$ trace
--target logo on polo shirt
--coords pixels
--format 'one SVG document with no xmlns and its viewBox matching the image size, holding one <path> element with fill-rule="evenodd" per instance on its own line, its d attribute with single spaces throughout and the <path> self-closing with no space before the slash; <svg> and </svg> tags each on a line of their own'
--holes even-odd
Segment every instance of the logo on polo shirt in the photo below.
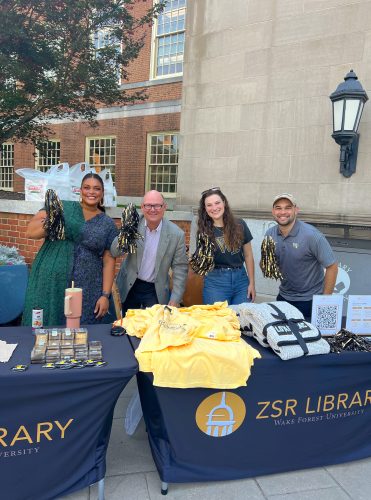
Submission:
<svg viewBox="0 0 371 500">
<path fill-rule="evenodd" d="M 295 249 L 298 249 L 299 247 L 299 243 L 294 242 L 292 245 Z"/>
<path fill-rule="evenodd" d="M 223 437 L 232 433 L 238 429 L 244 421 L 246 413 L 246 408 L 243 400 L 237 395 L 231 392 L 223 391 L 214 394 L 204 399 L 197 408 L 196 415 L 196 422 L 199 429 L 206 434 L 212 437 Z"/>
</svg>

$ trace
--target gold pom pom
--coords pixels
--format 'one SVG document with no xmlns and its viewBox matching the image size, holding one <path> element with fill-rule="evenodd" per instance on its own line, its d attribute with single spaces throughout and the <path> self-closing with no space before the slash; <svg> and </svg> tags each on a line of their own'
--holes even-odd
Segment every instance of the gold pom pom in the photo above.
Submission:
<svg viewBox="0 0 371 500">
<path fill-rule="evenodd" d="M 271 236 L 268 236 L 263 239 L 261 246 L 261 257 L 260 266 L 262 270 L 264 277 L 276 279 L 282 279 L 283 277 L 278 265 L 275 250 L 276 246 L 275 242 Z"/>
</svg>

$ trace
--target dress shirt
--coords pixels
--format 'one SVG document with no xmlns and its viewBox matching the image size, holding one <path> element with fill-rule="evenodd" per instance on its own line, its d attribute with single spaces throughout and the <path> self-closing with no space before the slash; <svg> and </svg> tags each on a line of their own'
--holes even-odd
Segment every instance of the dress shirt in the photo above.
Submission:
<svg viewBox="0 0 371 500">
<path fill-rule="evenodd" d="M 145 231 L 144 248 L 143 255 L 138 275 L 138 278 L 144 281 L 151 282 L 153 283 L 155 279 L 155 267 L 156 257 L 160 236 L 162 225 L 162 220 L 155 230 L 150 230 L 145 221 Z"/>
</svg>

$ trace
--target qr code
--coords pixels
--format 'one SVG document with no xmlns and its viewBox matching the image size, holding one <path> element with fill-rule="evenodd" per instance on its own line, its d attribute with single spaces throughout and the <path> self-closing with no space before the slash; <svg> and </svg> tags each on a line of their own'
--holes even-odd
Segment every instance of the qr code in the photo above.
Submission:
<svg viewBox="0 0 371 500">
<path fill-rule="evenodd" d="M 332 329 L 336 328 L 337 324 L 338 310 L 338 305 L 322 305 L 317 307 L 317 320 L 316 324 L 317 328 L 322 329 Z"/>
</svg>

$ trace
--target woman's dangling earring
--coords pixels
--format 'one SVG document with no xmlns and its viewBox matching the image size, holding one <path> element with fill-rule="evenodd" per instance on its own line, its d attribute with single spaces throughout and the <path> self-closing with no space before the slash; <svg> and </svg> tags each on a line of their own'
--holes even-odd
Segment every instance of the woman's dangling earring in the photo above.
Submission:
<svg viewBox="0 0 371 500">
<path fill-rule="evenodd" d="M 79 203 L 82 204 L 82 198 L 81 193 L 80 191 L 79 199 Z"/>
<path fill-rule="evenodd" d="M 104 196 L 100 201 L 98 205 L 99 208 L 104 207 Z"/>
</svg>

